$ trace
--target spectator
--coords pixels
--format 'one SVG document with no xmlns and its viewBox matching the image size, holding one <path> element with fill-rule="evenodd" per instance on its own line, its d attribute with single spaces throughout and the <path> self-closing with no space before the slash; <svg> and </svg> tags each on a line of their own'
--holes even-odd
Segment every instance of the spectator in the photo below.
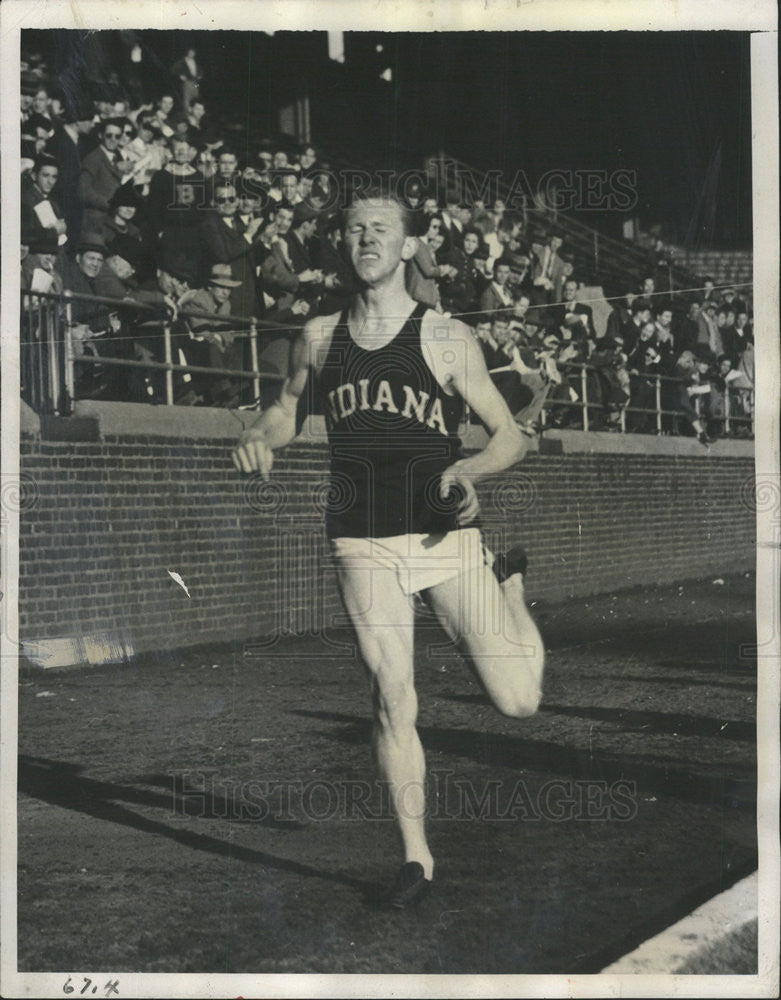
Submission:
<svg viewBox="0 0 781 1000">
<path fill-rule="evenodd" d="M 82 163 L 80 179 L 80 192 L 85 211 L 83 221 L 84 228 L 91 232 L 98 232 L 106 220 L 109 212 L 109 200 L 132 169 L 132 163 L 124 158 L 118 147 L 122 133 L 122 123 L 117 119 L 112 118 L 102 122 L 98 128 L 99 146 L 85 157 Z"/>
<path fill-rule="evenodd" d="M 582 302 L 577 301 L 578 285 L 577 281 L 569 279 L 564 286 L 563 292 L 564 300 L 561 304 L 552 306 L 549 311 L 552 319 L 558 328 L 570 328 L 574 340 L 587 340 L 593 343 L 596 339 L 596 334 L 593 323 L 593 315 L 591 307 Z"/>
<path fill-rule="evenodd" d="M 23 187 L 21 195 L 21 229 L 41 233 L 52 230 L 57 238 L 59 245 L 64 245 L 67 240 L 67 223 L 59 204 L 51 195 L 59 176 L 59 168 L 55 158 L 44 153 L 37 157 L 34 165 L 31 183 Z"/>
<path fill-rule="evenodd" d="M 165 167 L 171 157 L 166 140 L 157 124 L 150 120 L 144 119 L 138 123 L 137 134 L 124 149 L 125 158 L 132 163 L 130 183 L 137 187 L 146 198 L 149 192 L 149 186 L 154 176 Z"/>
<path fill-rule="evenodd" d="M 480 302 L 480 308 L 482 312 L 493 313 L 497 310 L 502 309 L 509 311 L 513 303 L 512 295 L 508 285 L 510 274 L 510 264 L 499 260 L 495 265 L 493 279 L 481 295 Z"/>
<path fill-rule="evenodd" d="M 239 283 L 230 286 L 229 301 L 231 312 L 237 316 L 254 315 L 256 307 L 256 266 L 253 251 L 255 238 L 262 222 L 260 218 L 253 219 L 246 228 L 237 217 L 238 199 L 235 188 L 225 181 L 218 180 L 214 190 L 213 208 L 205 217 L 200 228 L 200 240 L 203 250 L 202 269 L 212 269 L 214 264 L 227 264 L 230 268 L 232 280 Z"/>
<path fill-rule="evenodd" d="M 702 279 L 703 291 L 702 299 L 704 308 L 706 303 L 711 302 L 716 303 L 717 295 L 715 288 L 715 282 L 712 276 L 708 275 Z"/>
<path fill-rule="evenodd" d="M 190 46 L 186 51 L 183 57 L 173 64 L 171 68 L 171 76 L 181 84 L 181 104 L 184 109 L 190 108 L 191 103 L 199 97 L 201 81 L 203 77 L 203 71 L 196 59 L 196 50 Z"/>
<path fill-rule="evenodd" d="M 492 271 L 496 262 L 500 259 L 504 259 L 504 255 L 510 244 L 516 225 L 511 220 L 503 219 L 500 214 L 496 228 L 492 231 L 486 234 L 485 241 L 489 250 L 488 269 Z"/>
<path fill-rule="evenodd" d="M 699 441 L 704 445 L 710 444 L 712 440 L 709 436 L 699 412 L 694 403 L 694 399 L 706 397 L 710 394 L 711 388 L 707 374 L 708 364 L 699 363 L 691 351 L 685 350 L 676 362 L 675 373 L 678 381 L 675 386 L 675 397 L 672 408 L 680 415 L 684 417 L 694 431 Z"/>
<path fill-rule="evenodd" d="M 62 124 L 55 127 L 55 132 L 48 146 L 49 151 L 58 163 L 58 192 L 67 229 L 68 237 L 71 247 L 78 242 L 82 229 L 83 203 L 79 192 L 82 160 L 87 153 L 86 144 L 87 138 L 93 130 L 92 113 L 84 104 L 68 103 Z"/>
<path fill-rule="evenodd" d="M 508 323 L 504 316 L 495 313 L 493 317 L 482 314 L 475 317 L 474 332 L 482 351 L 484 359 L 492 381 L 504 399 L 513 415 L 519 412 L 524 404 L 524 398 L 518 373 L 510 369 L 510 359 L 502 348 L 508 337 Z"/>
<path fill-rule="evenodd" d="M 55 123 L 49 118 L 37 113 L 32 113 L 22 125 L 21 136 L 23 140 L 27 140 L 33 145 L 34 155 L 43 153 L 55 132 Z"/>
<path fill-rule="evenodd" d="M 644 326 L 652 321 L 652 312 L 650 302 L 646 299 L 638 296 L 634 298 L 631 307 L 631 319 L 624 327 L 622 331 L 625 351 L 630 357 L 640 339 L 640 333 Z"/>
<path fill-rule="evenodd" d="M 28 251 L 21 261 L 21 288 L 32 292 L 58 294 L 63 291 L 63 281 L 57 267 L 58 253 L 58 242 L 57 233 L 53 230 L 39 229 L 32 233 L 25 233 L 24 237 Z"/>
<path fill-rule="evenodd" d="M 640 289 L 640 295 L 653 303 L 656 290 L 656 283 L 655 278 L 651 275 L 647 275 L 642 281 Z"/>
<path fill-rule="evenodd" d="M 75 257 L 66 257 L 63 277 L 64 289 L 75 294 L 70 307 L 72 325 L 70 329 L 74 356 L 92 360 L 75 363 L 75 398 L 111 399 L 116 397 L 119 385 L 116 367 L 102 365 L 95 359 L 116 355 L 116 339 L 121 328 L 118 313 L 105 304 L 78 297 L 100 295 L 100 289 L 97 283 L 107 252 L 105 244 L 97 235 L 87 233 L 76 247 Z"/>
<path fill-rule="evenodd" d="M 728 429 L 727 419 L 732 415 L 732 385 L 737 381 L 741 381 L 741 374 L 733 369 L 732 362 L 728 355 L 722 354 L 717 359 L 716 368 L 710 380 L 709 413 L 710 420 L 709 431 L 713 438 L 725 435 Z"/>
<path fill-rule="evenodd" d="M 662 383 L 659 376 L 669 373 L 662 362 L 669 365 L 671 358 L 657 351 L 656 334 L 656 323 L 650 321 L 641 328 L 639 341 L 628 359 L 628 366 L 631 382 L 631 407 L 645 412 L 632 414 L 627 426 L 632 430 L 643 433 L 658 426 L 653 412 L 657 407 L 657 398 L 661 401 Z"/>
<path fill-rule="evenodd" d="M 303 200 L 298 191 L 298 178 L 295 172 L 290 168 L 275 172 L 273 183 L 269 193 L 270 197 L 279 203 L 292 209 Z"/>
<path fill-rule="evenodd" d="M 437 264 L 451 269 L 440 280 L 440 292 L 443 309 L 452 314 L 463 317 L 465 322 L 471 323 L 471 314 L 478 310 L 479 289 L 483 287 L 484 281 L 474 262 L 473 256 L 466 254 L 460 246 L 447 245 L 445 233 L 441 228 L 433 243 Z"/>
<path fill-rule="evenodd" d="M 722 304 L 734 310 L 736 315 L 739 312 L 746 310 L 746 303 L 737 297 L 734 286 L 728 286 L 723 289 L 722 294 Z"/>
<path fill-rule="evenodd" d="M 689 305 L 686 317 L 683 318 L 679 325 L 678 332 L 674 339 L 678 347 L 677 353 L 680 354 L 687 350 L 690 352 L 694 350 L 698 341 L 700 327 L 698 319 L 701 308 L 701 303 L 697 300 L 692 300 Z"/>
<path fill-rule="evenodd" d="M 211 268 L 204 287 L 187 293 L 178 303 L 187 333 L 177 339 L 177 350 L 183 354 L 185 363 L 201 367 L 243 370 L 242 359 L 243 353 L 242 342 L 235 337 L 235 331 L 225 319 L 232 314 L 231 297 L 241 286 L 242 282 L 232 277 L 231 265 L 217 262 Z M 192 373 L 189 391 L 185 390 L 180 397 L 181 402 L 191 404 L 201 402 L 211 406 L 235 408 L 240 404 L 242 385 L 240 380 L 229 376 Z M 192 311 L 213 314 L 214 319 L 191 316 Z"/>
<path fill-rule="evenodd" d="M 611 307 L 606 326 L 605 336 L 614 341 L 619 337 L 623 340 L 625 331 L 632 318 L 632 305 L 636 297 L 635 292 L 629 291 L 623 298 L 611 296 L 608 300 Z"/>
<path fill-rule="evenodd" d="M 164 93 L 159 98 L 153 112 L 152 117 L 166 139 L 170 139 L 173 135 L 173 130 L 170 125 L 169 121 L 169 117 L 173 110 L 175 105 L 175 100 L 173 95 L 169 93 Z"/>
<path fill-rule="evenodd" d="M 528 296 L 530 303 L 532 299 L 533 289 L 531 274 L 531 259 L 529 254 L 522 251 L 507 253 L 504 258 L 510 267 L 510 272 L 508 283 L 511 292 L 514 297 L 521 291 Z"/>
<path fill-rule="evenodd" d="M 630 395 L 626 385 L 626 378 L 620 373 L 625 371 L 627 358 L 623 351 L 623 344 L 604 337 L 597 341 L 588 361 L 595 370 L 595 376 L 603 409 L 597 420 L 606 421 L 609 427 L 618 427 L 621 411 L 629 401 Z"/>
<path fill-rule="evenodd" d="M 407 263 L 405 276 L 407 292 L 415 301 L 423 303 L 436 310 L 442 311 L 438 280 L 447 277 L 453 278 L 457 273 L 456 268 L 448 264 L 438 265 L 431 243 L 436 235 L 440 233 L 442 226 L 442 217 L 438 214 L 428 216 L 422 213 L 422 217 L 418 219 L 419 232 L 415 254 Z"/>
<path fill-rule="evenodd" d="M 323 283 L 323 273 L 317 269 L 307 267 L 296 273 L 290 250 L 290 231 L 294 221 L 294 209 L 281 203 L 274 209 L 277 228 L 277 238 L 261 266 L 265 289 L 274 301 L 273 314 L 268 317 L 283 323 L 282 316 L 286 316 L 295 325 L 301 325 L 312 310 L 312 302 L 316 296 L 310 294 L 309 286 L 317 287 Z M 301 214 L 298 218 L 300 226 Z"/>
<path fill-rule="evenodd" d="M 707 345 L 714 357 L 721 352 L 721 339 L 716 318 L 716 304 L 713 298 L 703 300 L 703 305 L 697 316 L 698 330 L 698 345 Z"/>
<path fill-rule="evenodd" d="M 449 241 L 449 245 L 453 248 L 463 249 L 463 235 L 464 225 L 461 220 L 459 212 L 460 198 L 457 191 L 451 189 L 446 192 L 445 201 L 445 209 L 442 213 L 443 221 L 443 232 Z"/>
<path fill-rule="evenodd" d="M 558 252 L 562 246 L 563 240 L 560 232 L 552 229 L 543 245 L 537 244 L 532 244 L 532 251 L 535 257 L 532 267 L 532 280 L 534 288 L 533 296 L 536 304 L 545 304 L 559 301 L 564 276 L 563 272 L 564 264 Z"/>
<path fill-rule="evenodd" d="M 668 305 L 662 306 L 657 314 L 656 323 L 656 337 L 658 346 L 666 354 L 674 354 L 674 341 L 672 329 L 673 311 Z"/>
<path fill-rule="evenodd" d="M 324 316 L 341 311 L 358 288 L 354 270 L 342 252 L 343 242 L 340 216 L 335 214 L 326 221 L 323 231 L 323 235 L 314 258 L 315 267 L 323 273 L 334 275 L 334 280 L 330 287 L 326 286 L 320 305 L 320 311 Z"/>
<path fill-rule="evenodd" d="M 309 143 L 305 143 L 301 147 L 298 160 L 302 175 L 307 172 L 314 171 L 317 165 L 317 152 L 314 146 Z"/>
</svg>

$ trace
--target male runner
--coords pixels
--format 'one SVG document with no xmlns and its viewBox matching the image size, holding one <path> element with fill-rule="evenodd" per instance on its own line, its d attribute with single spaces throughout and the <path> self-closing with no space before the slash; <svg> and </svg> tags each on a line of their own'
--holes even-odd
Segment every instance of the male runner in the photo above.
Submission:
<svg viewBox="0 0 781 1000">
<path fill-rule="evenodd" d="M 294 346 L 291 371 L 278 400 L 242 436 L 232 455 L 237 470 L 270 476 L 274 451 L 295 438 L 297 404 L 308 386 L 314 386 L 323 404 L 331 451 L 331 474 L 339 499 L 327 513 L 326 528 L 336 563 L 341 593 L 370 676 L 374 711 L 373 747 L 381 779 L 387 781 L 405 858 L 387 902 L 398 908 L 418 899 L 432 882 L 434 863 L 425 835 L 424 754 L 415 728 L 417 705 L 413 671 L 413 608 L 410 594 L 422 593 L 449 634 L 459 636 L 495 706 L 505 715 L 521 718 L 535 713 L 541 697 L 543 644 L 523 600 L 522 576 L 517 572 L 501 585 L 486 557 L 478 529 L 470 526 L 480 510 L 473 482 L 509 468 L 525 454 L 527 441 L 489 377 L 479 346 L 466 326 L 413 301 L 405 291 L 404 266 L 417 250 L 409 211 L 392 196 L 364 194 L 353 200 L 345 215 L 345 245 L 361 287 L 345 312 L 308 321 Z M 490 437 L 483 451 L 463 459 L 456 431 L 464 399 L 485 424 Z"/>
</svg>

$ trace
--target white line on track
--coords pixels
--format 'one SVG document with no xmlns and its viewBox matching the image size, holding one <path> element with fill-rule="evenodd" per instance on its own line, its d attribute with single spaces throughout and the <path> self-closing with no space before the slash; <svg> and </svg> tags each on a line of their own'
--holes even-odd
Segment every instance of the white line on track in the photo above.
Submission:
<svg viewBox="0 0 781 1000">
<path fill-rule="evenodd" d="M 716 942 L 734 933 L 748 923 L 758 918 L 758 872 L 754 873 L 708 901 L 678 922 L 642 944 L 636 949 L 602 970 L 603 974 L 640 973 L 647 974 L 671 974 L 676 972 L 684 963 Z"/>
</svg>

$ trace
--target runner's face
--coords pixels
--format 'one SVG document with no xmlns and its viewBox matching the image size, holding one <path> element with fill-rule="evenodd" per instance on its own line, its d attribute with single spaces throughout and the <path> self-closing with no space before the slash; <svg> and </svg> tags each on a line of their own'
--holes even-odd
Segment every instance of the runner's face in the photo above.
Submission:
<svg viewBox="0 0 781 1000">
<path fill-rule="evenodd" d="M 347 216 L 345 232 L 345 242 L 349 257 L 359 278 L 371 286 L 396 273 L 402 261 L 411 258 L 415 249 L 415 241 L 405 236 L 401 212 L 397 205 L 379 200 L 361 202 L 350 209 Z"/>
</svg>

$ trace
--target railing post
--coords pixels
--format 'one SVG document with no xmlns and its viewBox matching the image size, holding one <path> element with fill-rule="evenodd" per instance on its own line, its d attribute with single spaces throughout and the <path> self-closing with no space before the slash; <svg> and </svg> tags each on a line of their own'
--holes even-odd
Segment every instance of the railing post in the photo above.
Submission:
<svg viewBox="0 0 781 1000">
<path fill-rule="evenodd" d="M 259 371 L 258 346 L 257 339 L 257 319 L 253 316 L 249 331 L 250 339 L 250 350 L 252 371 L 254 376 L 253 383 L 253 389 L 254 399 L 258 401 L 259 409 L 261 395 Z"/>
<path fill-rule="evenodd" d="M 662 434 L 662 428 L 661 397 L 661 379 L 658 374 L 654 376 L 655 380 L 655 398 L 656 412 L 657 434 Z"/>
<path fill-rule="evenodd" d="M 171 366 L 173 362 L 172 357 L 172 347 L 170 323 L 166 318 L 163 328 L 165 361 L 166 365 L 165 382 L 166 405 L 172 406 L 174 401 L 173 384 L 173 372 Z"/>
<path fill-rule="evenodd" d="M 74 364 L 74 357 L 72 331 L 72 303 L 69 292 L 65 290 L 64 294 L 66 305 L 65 344 L 65 366 L 64 377 L 65 387 L 70 405 L 74 401 L 75 391 Z"/>
<path fill-rule="evenodd" d="M 731 404 L 729 384 L 725 382 L 724 397 L 724 433 L 729 435 L 730 431 Z"/>
<path fill-rule="evenodd" d="M 55 414 L 60 414 L 60 369 L 57 346 L 56 325 L 58 310 L 54 308 L 52 300 L 45 299 L 45 322 L 42 322 L 42 342 L 45 336 L 46 342 L 49 392 L 51 400 L 52 410 Z M 43 308 L 40 315 L 44 316 Z"/>
<path fill-rule="evenodd" d="M 588 400 L 587 397 L 587 374 L 586 367 L 584 364 L 581 368 L 581 386 L 582 396 L 583 418 L 583 430 L 588 432 L 589 428 Z"/>
</svg>

